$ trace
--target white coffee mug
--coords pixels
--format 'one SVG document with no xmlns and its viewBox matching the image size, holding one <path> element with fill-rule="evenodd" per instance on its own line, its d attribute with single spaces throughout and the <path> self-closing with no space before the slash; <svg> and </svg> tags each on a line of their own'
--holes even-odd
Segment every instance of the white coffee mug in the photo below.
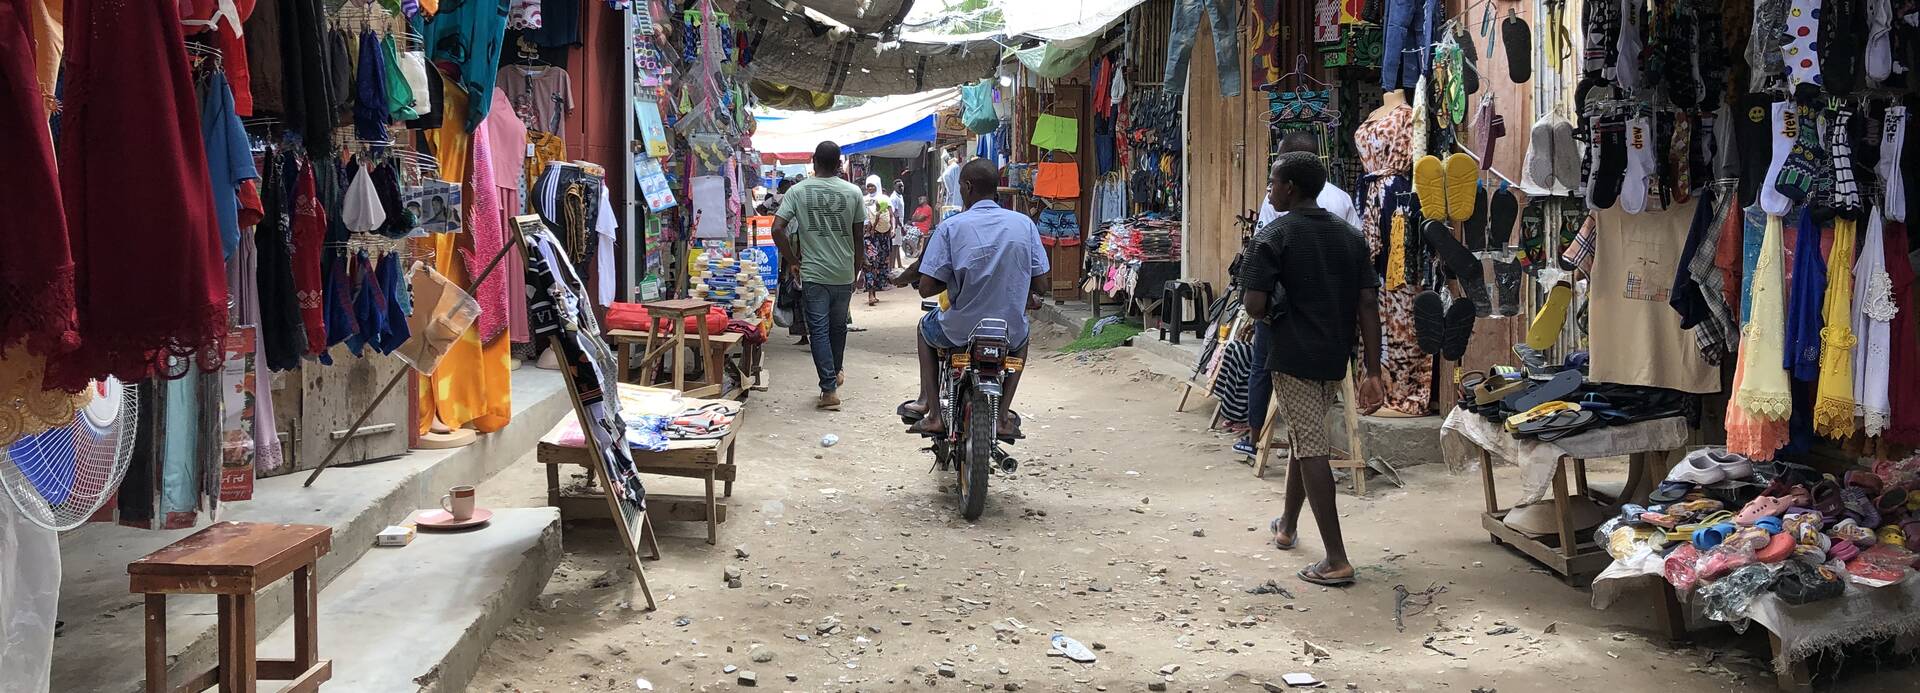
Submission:
<svg viewBox="0 0 1920 693">
<path fill-rule="evenodd" d="M 441 508 L 450 514 L 453 519 L 463 521 L 469 519 L 473 516 L 475 507 L 475 488 L 469 485 L 453 486 L 447 495 L 443 496 L 440 502 Z"/>
</svg>

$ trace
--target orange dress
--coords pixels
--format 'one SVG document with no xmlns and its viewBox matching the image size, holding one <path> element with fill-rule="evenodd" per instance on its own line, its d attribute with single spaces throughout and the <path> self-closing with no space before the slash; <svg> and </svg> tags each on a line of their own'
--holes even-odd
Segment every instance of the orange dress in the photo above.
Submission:
<svg viewBox="0 0 1920 693">
<path fill-rule="evenodd" d="M 477 327 L 470 327 L 448 351 L 431 376 L 424 381 L 418 393 L 419 407 L 418 431 L 426 434 L 435 418 L 451 427 L 470 427 L 483 434 L 503 429 L 512 417 L 510 339 L 504 333 L 485 345 L 481 342 Z M 441 129 L 426 132 L 439 161 L 442 180 L 467 184 L 472 167 L 472 141 L 466 125 L 467 95 L 454 82 L 446 81 L 444 95 L 445 110 Z M 432 251 L 434 268 L 464 289 L 471 289 L 472 281 L 459 257 L 463 240 L 470 244 L 469 234 L 436 234 L 416 242 L 417 247 Z M 470 220 L 473 192 L 470 185 L 463 195 Z"/>
</svg>

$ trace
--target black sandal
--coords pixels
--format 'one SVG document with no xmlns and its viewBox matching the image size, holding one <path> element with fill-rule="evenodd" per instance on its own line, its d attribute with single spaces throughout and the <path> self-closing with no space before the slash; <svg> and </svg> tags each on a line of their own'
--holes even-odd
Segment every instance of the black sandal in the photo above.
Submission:
<svg viewBox="0 0 1920 693">
<path fill-rule="evenodd" d="M 1338 577 L 1325 575 L 1319 571 L 1324 563 L 1314 563 L 1300 570 L 1297 574 L 1302 580 L 1314 584 L 1329 587 L 1344 587 L 1353 585 L 1355 581 L 1354 576 L 1346 576 Z"/>
</svg>

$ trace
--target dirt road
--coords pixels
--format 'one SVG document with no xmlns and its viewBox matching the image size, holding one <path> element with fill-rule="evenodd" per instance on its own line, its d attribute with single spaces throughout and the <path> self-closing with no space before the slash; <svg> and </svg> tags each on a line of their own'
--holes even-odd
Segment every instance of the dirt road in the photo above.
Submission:
<svg viewBox="0 0 1920 693">
<path fill-rule="evenodd" d="M 1628 600 L 1608 612 L 1591 609 L 1588 596 L 1492 543 L 1478 526 L 1478 478 L 1428 465 L 1407 471 L 1407 490 L 1376 482 L 1364 500 L 1343 491 L 1338 502 L 1361 582 L 1348 590 L 1305 585 L 1293 573 L 1320 553 L 1312 521 L 1303 517 L 1301 549 L 1282 553 L 1267 545 L 1266 521 L 1280 510 L 1283 475 L 1256 481 L 1199 413 L 1174 413 L 1175 386 L 1132 349 L 1080 356 L 1058 354 L 1059 331 L 1040 330 L 1019 402 L 1029 439 L 1014 449 L 1022 464 L 1016 475 L 994 477 L 986 513 L 976 524 L 959 520 L 953 496 L 891 412 L 914 391 L 912 322 L 919 314 L 904 292 L 894 291 L 880 307 L 854 309 L 863 332 L 850 336 L 844 411 L 815 412 L 812 368 L 805 350 L 781 336 L 767 348 L 774 387 L 751 398 L 739 455 L 742 472 L 716 547 L 697 524 L 663 526 L 663 559 L 646 565 L 660 609 L 645 613 L 608 531 L 594 526 L 568 527 L 565 560 L 545 592 L 485 654 L 474 691 L 634 691 L 643 677 L 658 691 L 734 690 L 749 670 L 761 689 L 790 691 L 1011 690 L 1048 691 L 1242 691 L 1292 672 L 1309 672 L 1339 691 L 1481 691 L 1763 690 L 1772 683 L 1756 662 L 1751 638 L 1673 651 L 1654 643 L 1651 611 Z M 528 461 L 491 480 L 480 493 L 509 505 L 544 505 L 540 468 Z M 1048 637 L 1061 631 L 1097 650 L 1098 662 L 1083 665 L 1048 655 Z M 1430 608 L 1408 607 L 1403 631 L 1394 625 L 1395 585 L 1432 593 Z M 1895 690 L 1892 675 L 1849 677 L 1849 690 Z M 655 492 L 690 492 L 682 479 L 649 484 Z M 742 587 L 726 587 L 728 569 L 739 569 Z M 1285 593 L 1249 593 L 1270 580 Z M 819 445 L 823 434 L 840 436 L 833 448 Z"/>
</svg>

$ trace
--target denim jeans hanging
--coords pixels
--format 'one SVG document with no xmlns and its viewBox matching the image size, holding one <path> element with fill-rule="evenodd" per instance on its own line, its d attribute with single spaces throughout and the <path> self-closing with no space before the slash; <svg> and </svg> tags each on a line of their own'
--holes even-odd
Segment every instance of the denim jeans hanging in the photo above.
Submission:
<svg viewBox="0 0 1920 693">
<path fill-rule="evenodd" d="M 1415 87 L 1421 74 L 1430 74 L 1429 52 L 1434 39 L 1434 31 L 1442 12 L 1441 0 L 1381 0 L 1385 3 L 1381 84 L 1384 91 Z"/>
<path fill-rule="evenodd" d="M 1212 31 L 1221 96 L 1232 97 L 1240 94 L 1242 83 L 1238 27 L 1238 5 L 1231 0 L 1176 0 L 1169 42 L 1169 50 L 1164 72 L 1165 85 L 1171 90 L 1185 89 L 1191 52 L 1197 36 L 1203 7 Z"/>
</svg>

